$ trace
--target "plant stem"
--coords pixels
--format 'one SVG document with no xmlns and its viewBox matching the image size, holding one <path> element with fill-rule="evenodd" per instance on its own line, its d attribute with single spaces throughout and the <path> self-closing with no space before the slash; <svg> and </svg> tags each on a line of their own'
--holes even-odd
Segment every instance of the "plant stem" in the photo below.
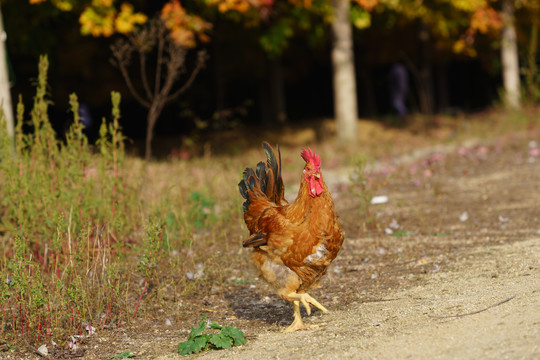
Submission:
<svg viewBox="0 0 540 360">
<path fill-rule="evenodd" d="M 146 290 L 147 284 L 147 280 L 145 280 L 145 282 L 143 290 L 140 296 L 134 312 L 133 316 L 134 318 L 137 312 L 141 301 L 144 294 Z"/>
</svg>

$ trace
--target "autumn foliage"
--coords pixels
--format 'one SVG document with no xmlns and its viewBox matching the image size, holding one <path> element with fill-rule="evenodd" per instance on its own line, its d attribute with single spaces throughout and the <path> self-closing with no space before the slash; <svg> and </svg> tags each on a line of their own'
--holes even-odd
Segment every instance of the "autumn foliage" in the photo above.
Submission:
<svg viewBox="0 0 540 360">
<path fill-rule="evenodd" d="M 351 20 L 354 26 L 359 29 L 370 27 L 372 17 L 388 11 L 397 13 L 410 20 L 419 19 L 430 27 L 434 34 L 447 43 L 447 47 L 456 53 L 472 56 L 476 56 L 475 41 L 478 34 L 497 36 L 503 25 L 499 11 L 495 9 L 491 0 L 452 0 L 428 2 L 421 2 L 413 0 L 396 1 L 382 0 L 347 0 L 352 2 L 351 11 Z M 268 51 L 276 46 L 264 46 L 264 40 L 277 34 L 286 34 L 288 38 L 295 32 L 294 28 L 305 20 L 294 21 L 294 16 L 304 16 L 295 10 L 308 11 L 325 22 L 332 19 L 332 8 L 330 0 L 289 0 L 285 1 L 267 0 L 204 0 L 198 3 L 199 9 L 213 9 L 226 16 L 231 15 L 235 21 L 242 21 L 249 27 L 265 24 L 271 28 L 274 22 L 279 30 L 269 30 L 270 35 L 262 35 L 261 44 Z M 65 11 L 75 11 L 74 3 L 83 8 L 79 18 L 82 34 L 87 35 L 109 37 L 115 33 L 130 34 L 136 26 L 147 22 L 147 15 L 137 12 L 129 1 L 120 4 L 115 0 L 82 0 L 78 2 L 71 0 L 28 0 L 32 4 L 40 4 L 48 1 L 58 8 Z M 208 18 L 188 12 L 179 0 L 170 0 L 161 8 L 161 15 L 175 42 L 179 45 L 187 47 L 195 47 L 198 42 L 209 42 L 213 25 Z M 277 43 L 284 43 L 277 38 Z"/>
<path fill-rule="evenodd" d="M 87 6 L 80 16 L 79 21 L 81 25 L 81 33 L 85 35 L 100 36 L 108 37 L 117 32 L 123 34 L 127 34 L 134 30 L 135 25 L 144 24 L 147 20 L 147 16 L 141 13 L 134 12 L 133 5 L 126 3 L 122 3 L 119 11 L 114 5 L 114 0 L 93 0 L 91 5 Z"/>
<path fill-rule="evenodd" d="M 211 29 L 212 25 L 204 20 L 200 17 L 195 15 L 191 15 L 183 8 L 178 0 L 171 0 L 161 9 L 161 14 L 166 26 L 171 32 L 171 36 L 177 44 L 187 47 L 195 47 L 197 38 L 203 42 L 210 41 L 207 32 Z"/>
</svg>

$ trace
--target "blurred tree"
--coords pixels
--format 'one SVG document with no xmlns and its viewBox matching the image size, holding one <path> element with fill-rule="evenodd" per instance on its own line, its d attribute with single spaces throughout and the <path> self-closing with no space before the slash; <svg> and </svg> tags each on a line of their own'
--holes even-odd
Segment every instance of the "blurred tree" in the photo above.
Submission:
<svg viewBox="0 0 540 360">
<path fill-rule="evenodd" d="M 130 92 L 139 103 L 148 109 L 145 149 L 145 161 L 150 160 L 152 152 L 152 143 L 155 125 L 166 104 L 176 99 L 190 87 L 197 75 L 204 65 L 206 55 L 204 51 L 200 51 L 195 65 L 182 86 L 173 92 L 173 88 L 182 73 L 187 73 L 186 56 L 190 46 L 194 45 L 194 34 L 186 33 L 185 27 L 176 27 L 177 23 L 169 21 L 172 11 L 184 11 L 178 2 L 170 3 L 173 8 L 165 7 L 163 11 L 163 18 L 159 16 L 154 18 L 145 26 L 136 30 L 125 39 L 119 39 L 111 47 L 114 58 L 114 63 L 120 70 Z M 133 53 L 138 53 L 140 76 L 142 80 L 142 92 L 135 87 L 128 70 Z M 153 74 L 153 84 L 150 84 L 148 76 L 147 56 L 152 53 L 156 54 L 155 70 Z"/>
<path fill-rule="evenodd" d="M 333 74 L 334 96 L 334 111 L 337 124 L 337 132 L 339 144 L 346 145 L 356 142 L 357 136 L 357 118 L 358 114 L 356 80 L 356 74 L 354 66 L 353 37 L 350 19 L 350 5 L 349 0 L 332 0 L 332 5 L 334 16 L 332 23 L 332 58 Z"/>
<path fill-rule="evenodd" d="M 128 39 L 119 39 L 111 48 L 114 58 L 114 64 L 119 68 L 129 90 L 136 100 L 148 110 L 145 149 L 145 157 L 147 161 L 151 158 L 154 127 L 165 105 L 178 98 L 192 83 L 204 64 L 205 55 L 200 52 L 194 68 L 183 86 L 173 92 L 173 88 L 180 75 L 186 72 L 186 55 L 189 49 L 195 46 L 197 40 L 208 41 L 206 31 L 210 28 L 209 24 L 197 16 L 189 15 L 177 0 L 167 1 L 161 11 L 161 15 L 152 20 L 148 26 L 144 27 L 139 26 L 147 23 L 148 17 L 140 12 L 135 12 L 132 4 L 124 1 L 117 10 L 114 0 L 48 0 L 56 7 L 64 11 L 80 11 L 79 21 L 82 34 L 97 37 L 108 37 L 114 34 L 124 34 Z M 128 69 L 134 51 L 139 56 L 140 76 L 143 88 L 141 93 L 135 86 Z M 148 79 L 147 57 L 154 49 L 156 57 L 152 88 Z M 32 5 L 47 2 L 47 0 L 29 0 Z"/>
<path fill-rule="evenodd" d="M 519 109 L 521 101 L 520 96 L 521 89 L 519 73 L 519 65 L 517 39 L 515 26 L 514 5 L 513 0 L 502 0 L 502 15 L 504 24 L 501 35 L 501 58 L 503 75 L 504 95 L 504 101 L 507 106 L 514 109 Z"/>
<path fill-rule="evenodd" d="M 538 34 L 540 22 L 540 0 L 528 0 L 523 2 L 527 11 L 530 24 L 530 33 L 528 42 L 527 57 L 527 67 L 525 71 L 525 76 L 527 95 L 530 101 L 537 102 L 540 98 L 540 74 L 538 73 L 538 69 L 536 61 L 538 53 Z"/>
<path fill-rule="evenodd" d="M 498 36 L 503 23 L 499 14 L 492 6 L 492 0 L 441 0 L 420 2 L 415 0 L 404 0 L 397 2 L 389 0 L 382 0 L 378 12 L 395 12 L 409 21 L 417 24 L 418 43 L 419 43 L 418 59 L 415 63 L 408 54 L 403 54 L 404 59 L 415 80 L 419 95 L 421 112 L 430 114 L 434 111 L 433 84 L 433 66 L 430 56 L 433 48 L 451 50 L 453 53 L 471 57 L 477 56 L 476 45 L 475 41 L 478 34 L 484 34 L 494 38 Z"/>
<path fill-rule="evenodd" d="M 270 10 L 273 2 L 263 1 L 245 1 L 203 0 L 204 8 L 198 10 L 213 26 L 211 51 L 214 71 L 214 75 L 216 109 L 213 115 L 214 125 L 218 127 L 224 125 L 226 118 L 235 112 L 226 108 L 227 86 L 231 81 L 242 81 L 238 79 L 232 79 L 235 75 L 255 77 L 257 82 L 256 90 L 259 94 L 251 92 L 250 96 L 257 97 L 261 123 L 268 124 L 281 123 L 287 120 L 281 65 L 281 59 L 279 55 L 273 56 L 256 46 L 270 15 Z M 227 60 L 237 64 L 239 56 L 250 63 L 251 67 L 242 67 L 241 74 L 234 70 L 234 66 L 227 66 Z M 234 56 L 234 60 L 229 57 Z"/>
<path fill-rule="evenodd" d="M 135 25 L 140 24 L 144 24 L 147 20 L 147 16 L 141 12 L 135 13 L 133 9 L 133 5 L 128 2 L 123 2 L 118 10 L 115 6 L 115 0 L 28 0 L 30 4 L 42 4 L 48 2 L 61 11 L 80 13 L 79 20 L 81 27 L 81 33 L 85 35 L 100 36 L 110 36 L 116 33 L 128 34 L 134 30 Z"/>
<path fill-rule="evenodd" d="M 396 24 L 396 20 L 407 22 L 417 35 L 412 48 L 418 51 L 403 51 L 402 56 L 413 76 L 419 95 L 421 111 L 428 114 L 434 111 L 432 68 L 437 68 L 440 78 L 446 73 L 440 57 L 432 58 L 441 49 L 445 48 L 445 56 L 452 58 L 451 53 L 473 57 L 478 55 L 477 38 L 480 33 L 499 42 L 503 23 L 500 12 L 494 9 L 497 3 L 493 0 L 438 0 L 428 1 L 406 0 L 289 0 L 285 1 L 267 0 L 204 0 L 186 3 L 187 11 L 175 0 L 165 2 L 165 7 L 182 9 L 177 12 L 170 12 L 168 19 L 172 38 L 188 47 L 201 40 L 208 40 L 209 36 L 216 40 L 212 46 L 216 85 L 218 113 L 225 102 L 224 78 L 236 76 L 223 68 L 223 53 L 233 47 L 251 55 L 250 70 L 256 74 L 265 73 L 265 86 L 259 98 L 267 104 L 263 114 L 274 112 L 269 118 L 277 121 L 286 119 L 283 77 L 281 69 L 281 56 L 292 41 L 314 44 L 330 44 L 334 79 L 334 109 L 338 125 L 338 136 L 342 144 L 355 140 L 357 107 L 356 82 L 351 25 L 358 29 L 371 28 L 373 19 L 383 17 L 389 19 L 386 26 L 390 28 Z M 136 12 L 132 4 L 151 3 L 146 1 L 129 0 L 121 4 L 114 0 L 28 0 L 33 3 L 47 3 L 59 9 L 69 10 L 80 14 L 79 21 L 83 33 L 95 36 L 109 36 L 116 33 L 127 34 L 147 20 L 146 15 Z M 261 67 L 261 54 L 253 55 L 253 40 L 258 41 L 266 56 L 266 64 Z M 226 39 L 221 32 L 226 23 L 238 24 Z M 250 41 L 231 45 L 239 36 Z M 538 0 L 519 0 L 520 4 L 534 3 Z M 212 24 L 214 31 L 210 33 L 208 21 Z M 243 32 L 238 30 L 239 25 L 248 30 Z M 154 9 L 161 7 L 163 3 L 153 5 Z M 362 52 L 361 58 L 370 55 Z"/>
<path fill-rule="evenodd" d="M 289 40 L 297 33 L 303 32 L 309 42 L 315 43 L 328 38 L 326 33 L 329 28 L 331 32 L 331 55 L 333 74 L 334 96 L 334 112 L 337 124 L 338 137 L 340 144 L 346 145 L 356 140 L 357 108 L 356 75 L 354 63 L 352 22 L 357 28 L 370 27 L 370 16 L 368 12 L 378 4 L 379 0 L 292 0 L 286 1 L 262 0 L 258 1 L 240 0 L 206 0 L 210 4 L 216 6 L 220 12 L 228 15 L 234 20 L 244 22 L 247 27 L 257 27 L 260 31 L 260 43 L 271 59 L 270 64 L 270 77 L 273 82 L 271 89 L 274 107 L 278 108 L 278 119 L 285 117 L 283 85 L 279 84 L 281 80 L 279 69 L 279 57 L 289 44 Z M 352 8 L 351 1 L 355 4 Z"/>
<path fill-rule="evenodd" d="M 7 61 L 7 55 L 5 43 L 6 38 L 6 34 L 4 30 L 2 11 L 0 5 L 0 105 L 3 116 L 6 122 L 7 129 L 7 133 L 14 141 L 14 120 L 12 103 L 10 89 L 10 85 Z"/>
</svg>

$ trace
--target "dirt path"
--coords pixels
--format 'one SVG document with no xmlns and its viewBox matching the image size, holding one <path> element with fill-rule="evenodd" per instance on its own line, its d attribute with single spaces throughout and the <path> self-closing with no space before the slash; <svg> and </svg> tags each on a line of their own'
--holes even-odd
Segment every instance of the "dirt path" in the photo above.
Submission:
<svg viewBox="0 0 540 360">
<path fill-rule="evenodd" d="M 313 324 L 324 324 L 319 329 L 288 334 L 269 332 L 258 334 L 255 340 L 242 347 L 227 351 L 209 352 L 196 357 L 203 359 L 395 359 L 540 359 L 540 238 L 532 238 L 520 242 L 471 251 L 463 262 L 457 264 L 452 271 L 426 275 L 426 284 L 402 291 L 390 292 L 384 298 L 375 302 L 351 304 L 347 309 L 311 318 Z M 429 316 L 463 314 L 482 309 L 515 295 L 513 299 L 480 313 L 459 318 L 434 319 Z M 178 355 L 166 355 L 158 359 L 175 359 Z"/>
<path fill-rule="evenodd" d="M 402 236 L 376 235 L 354 237 L 357 231 L 362 234 L 356 218 L 348 216 L 350 205 L 342 198 L 338 206 L 349 235 L 322 288 L 312 294 L 332 310 L 325 316 L 318 312 L 310 317 L 303 315 L 307 324 L 321 324 L 317 329 L 289 334 L 279 332 L 292 320 L 289 307 L 261 284 L 233 289 L 235 295 L 228 305 L 234 315 L 229 322 L 245 330 L 249 340 L 245 346 L 224 351 L 213 351 L 193 356 L 202 359 L 503 359 L 540 359 L 540 159 L 527 157 L 527 139 L 515 139 L 510 142 L 454 149 L 445 154 L 429 153 L 417 162 L 408 164 L 402 177 L 397 174 L 387 192 L 391 201 L 380 211 L 377 223 L 383 229 L 393 222 L 397 224 Z M 472 313 L 508 299 L 510 300 L 481 312 L 456 318 L 438 319 L 431 317 Z M 156 358 L 163 360 L 182 358 L 172 352 Z"/>
</svg>

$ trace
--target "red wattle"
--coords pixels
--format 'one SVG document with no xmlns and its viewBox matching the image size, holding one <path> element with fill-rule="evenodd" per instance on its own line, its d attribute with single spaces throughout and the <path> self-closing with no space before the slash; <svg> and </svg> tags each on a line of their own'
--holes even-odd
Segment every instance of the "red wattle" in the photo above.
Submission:
<svg viewBox="0 0 540 360">
<path fill-rule="evenodd" d="M 315 182 L 315 186 L 316 194 L 317 196 L 321 195 L 324 189 L 322 185 L 322 179 L 320 178 Z"/>
<path fill-rule="evenodd" d="M 324 189 L 322 185 L 322 179 L 320 178 L 316 180 L 313 176 L 311 177 L 306 177 L 306 181 L 308 182 L 309 196 L 314 197 L 321 195 Z"/>
</svg>

